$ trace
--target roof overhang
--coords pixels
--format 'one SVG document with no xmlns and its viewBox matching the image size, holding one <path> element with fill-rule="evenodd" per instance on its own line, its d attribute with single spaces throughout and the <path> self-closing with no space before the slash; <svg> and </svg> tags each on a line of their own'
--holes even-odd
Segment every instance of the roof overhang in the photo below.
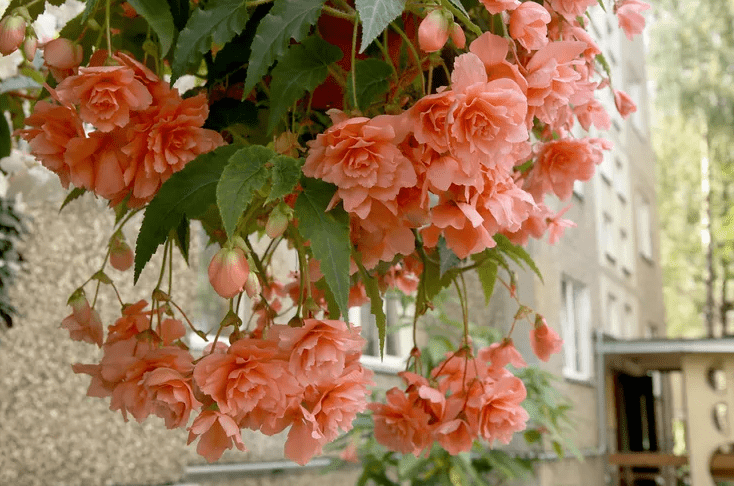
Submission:
<svg viewBox="0 0 734 486">
<path fill-rule="evenodd" d="M 600 360 L 604 360 L 605 367 L 623 370 L 636 374 L 644 374 L 649 371 L 681 371 L 682 356 L 691 354 L 713 356 L 724 356 L 734 354 L 734 338 L 698 339 L 655 339 L 633 340 L 615 340 L 605 336 L 597 340 L 596 351 Z"/>
</svg>

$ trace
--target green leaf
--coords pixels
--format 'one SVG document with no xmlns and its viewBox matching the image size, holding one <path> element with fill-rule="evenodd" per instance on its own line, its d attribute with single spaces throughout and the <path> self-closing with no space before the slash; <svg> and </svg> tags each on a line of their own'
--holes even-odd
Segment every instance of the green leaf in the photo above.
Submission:
<svg viewBox="0 0 734 486">
<path fill-rule="evenodd" d="M 274 6 L 258 26 L 252 45 L 244 88 L 244 96 L 248 95 L 253 88 L 262 78 L 273 63 L 283 57 L 290 43 L 290 39 L 300 42 L 308 33 L 311 26 L 315 24 L 320 14 L 322 6 L 325 0 L 275 0 Z"/>
<path fill-rule="evenodd" d="M 366 293 L 370 300 L 370 311 L 375 317 L 375 321 L 378 332 L 380 355 L 381 359 L 384 358 L 384 351 L 386 332 L 386 316 L 383 309 L 383 302 L 376 279 L 369 275 L 362 263 L 361 256 L 358 252 L 354 252 L 353 256 L 359 270 L 363 282 L 365 286 Z"/>
<path fill-rule="evenodd" d="M 32 20 L 35 21 L 38 16 L 44 12 L 45 8 L 45 4 L 56 6 L 60 6 L 64 4 L 66 0 L 47 0 L 43 2 L 34 3 L 29 7 L 27 9 L 29 13 Z M 12 0 L 8 6 L 5 10 L 6 13 L 10 13 L 15 9 L 26 5 L 30 3 L 29 0 Z"/>
<path fill-rule="evenodd" d="M 11 135 L 10 128 L 5 117 L 3 112 L 0 112 L 0 158 L 6 157 L 10 155 L 11 151 Z"/>
<path fill-rule="evenodd" d="M 540 441 L 541 437 L 541 435 L 537 430 L 533 429 L 529 429 L 524 432 L 524 438 L 527 443 L 534 443 Z"/>
<path fill-rule="evenodd" d="M 171 84 L 190 69 L 199 65 L 203 56 L 211 47 L 212 42 L 220 45 L 224 45 L 237 35 L 243 31 L 249 19 L 245 1 L 241 0 L 213 0 L 207 3 L 207 8 L 195 10 L 189 19 L 185 27 L 180 33 L 176 45 L 171 70 Z"/>
<path fill-rule="evenodd" d="M 458 9 L 468 18 L 470 17 L 468 13 L 463 5 L 460 0 L 449 0 L 450 3 Z"/>
<path fill-rule="evenodd" d="M 518 245 L 512 244 L 507 237 L 498 233 L 494 235 L 494 239 L 497 244 L 497 248 L 510 257 L 515 262 L 522 266 L 522 262 L 526 263 L 534 272 L 539 277 L 542 283 L 543 278 L 541 273 L 537 266 L 525 249 Z"/>
<path fill-rule="evenodd" d="M 360 109 L 364 111 L 374 102 L 376 97 L 386 94 L 389 88 L 389 79 L 393 73 L 393 68 L 385 62 L 377 59 L 369 59 L 357 61 L 355 68 L 356 93 L 357 104 Z M 353 99 L 353 90 L 351 81 L 347 82 L 347 94 L 349 100 Z"/>
<path fill-rule="evenodd" d="M 136 283 L 141 272 L 160 244 L 165 242 L 171 229 L 178 227 L 182 218 L 186 216 L 193 220 L 205 215 L 210 205 L 216 201 L 216 192 L 217 184 L 229 159 L 239 148 L 234 145 L 228 145 L 199 156 L 180 171 L 172 175 L 161 187 L 157 194 L 147 207 L 136 245 L 134 280 Z"/>
<path fill-rule="evenodd" d="M 313 36 L 307 38 L 300 44 L 292 44 L 286 54 L 279 60 L 277 65 L 272 72 L 272 82 L 270 86 L 270 112 L 268 124 L 268 133 L 272 132 L 281 118 L 296 101 L 303 95 L 304 91 L 312 91 L 325 80 L 328 75 L 328 65 L 338 61 L 344 56 L 341 49 L 317 37 Z"/>
<path fill-rule="evenodd" d="M 86 193 L 86 189 L 82 188 L 73 188 L 67 195 L 59 209 L 59 213 L 71 202 Z"/>
<path fill-rule="evenodd" d="M 92 15 L 96 8 L 98 1 L 99 0 L 86 0 L 86 6 L 84 11 L 82 15 L 82 22 L 86 22 L 90 15 Z"/>
<path fill-rule="evenodd" d="M 190 230 L 190 220 L 185 216 L 181 218 L 180 223 L 173 234 L 175 242 L 188 266 L 189 262 Z"/>
<path fill-rule="evenodd" d="M 331 290 L 343 316 L 348 316 L 349 272 L 351 245 L 349 235 L 349 217 L 341 206 L 336 207 L 327 212 L 326 210 L 336 189 L 333 185 L 320 180 L 303 177 L 300 182 L 304 189 L 300 194 L 295 203 L 295 215 L 299 223 L 298 230 L 302 236 L 310 242 L 310 247 L 315 258 L 319 260 L 321 269 L 327 284 Z"/>
<path fill-rule="evenodd" d="M 362 39 L 359 53 L 363 53 L 365 50 L 389 25 L 393 21 L 403 12 L 405 5 L 405 0 L 356 0 L 356 8 L 359 14 L 359 18 L 362 24 Z"/>
<path fill-rule="evenodd" d="M 168 4 L 166 0 L 127 0 L 137 13 L 143 17 L 148 23 L 153 31 L 157 34 L 161 48 L 161 57 L 165 57 L 169 50 L 176 32 L 172 15 Z"/>
<path fill-rule="evenodd" d="M 562 444 L 557 441 L 553 440 L 552 443 L 553 448 L 559 458 L 563 458 L 564 456 L 564 452 Z"/>
<path fill-rule="evenodd" d="M 489 260 L 475 269 L 482 285 L 483 291 L 485 298 L 485 305 L 489 304 L 493 291 L 497 276 L 498 269 L 498 265 L 497 261 Z"/>
<path fill-rule="evenodd" d="M 445 239 L 440 235 L 437 247 L 438 249 L 440 265 L 439 270 L 439 274 L 442 279 L 449 270 L 457 267 L 462 262 L 454 253 L 451 249 L 447 247 Z"/>
<path fill-rule="evenodd" d="M 301 176 L 301 170 L 302 160 L 283 155 L 279 155 L 271 160 L 273 165 L 271 170 L 273 183 L 270 193 L 266 201 L 268 203 L 292 193 Z"/>
<path fill-rule="evenodd" d="M 216 189 L 217 204 L 221 215 L 225 230 L 230 239 L 233 235 L 239 219 L 244 209 L 248 206 L 252 199 L 254 191 L 261 189 L 268 179 L 268 175 L 265 164 L 275 156 L 275 152 L 265 147 L 257 145 L 253 145 L 241 149 L 231 156 L 227 165 L 223 172 Z"/>
<path fill-rule="evenodd" d="M 169 7 L 173 18 L 174 24 L 177 30 L 181 30 L 185 27 L 189 17 L 189 0 L 168 0 Z"/>
</svg>

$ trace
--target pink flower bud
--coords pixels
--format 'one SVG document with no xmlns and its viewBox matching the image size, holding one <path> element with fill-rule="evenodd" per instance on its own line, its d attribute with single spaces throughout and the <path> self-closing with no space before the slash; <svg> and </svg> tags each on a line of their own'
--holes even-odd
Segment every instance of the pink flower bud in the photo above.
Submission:
<svg viewBox="0 0 734 486">
<path fill-rule="evenodd" d="M 36 49 L 37 51 L 38 40 L 35 36 L 31 35 L 26 38 L 23 44 L 23 52 L 25 57 L 28 61 L 32 62 L 35 57 Z"/>
<path fill-rule="evenodd" d="M 430 12 L 422 21 L 418 30 L 419 45 L 422 50 L 426 52 L 435 52 L 441 50 L 449 38 L 449 20 L 442 10 L 437 9 Z"/>
<path fill-rule="evenodd" d="M 208 268 L 209 281 L 216 292 L 221 296 L 225 298 L 232 298 L 244 289 L 243 287 L 247 281 L 249 273 L 249 267 L 246 256 L 243 250 L 238 247 L 231 249 L 225 247 L 221 249 L 214 255 Z"/>
<path fill-rule="evenodd" d="M 464 32 L 460 25 L 456 23 L 454 23 L 451 28 L 450 33 L 450 37 L 455 46 L 460 49 L 464 48 L 466 44 L 466 37 Z"/>
<path fill-rule="evenodd" d="M 57 38 L 46 43 L 44 47 L 44 57 L 46 65 L 49 67 L 63 70 L 76 68 L 81 64 L 83 57 L 83 50 L 81 45 L 74 44 L 71 40 L 64 38 Z"/>
<path fill-rule="evenodd" d="M 537 314 L 534 327 L 530 332 L 530 343 L 533 351 L 539 359 L 545 362 L 549 361 L 551 355 L 560 352 L 563 346 L 563 341 L 553 328 L 548 327 L 544 318 Z"/>
<path fill-rule="evenodd" d="M 134 255 L 132 249 L 125 241 L 121 233 L 117 233 L 111 238 L 110 245 L 110 255 L 109 260 L 112 267 L 120 271 L 125 271 L 132 266 L 134 259 Z"/>
<path fill-rule="evenodd" d="M 249 275 L 244 287 L 247 294 L 251 299 L 259 295 L 261 291 L 261 285 L 257 276 L 253 271 Z"/>
<path fill-rule="evenodd" d="M 289 222 L 289 216 L 285 204 L 280 204 L 272 210 L 265 227 L 265 232 L 269 237 L 274 239 L 282 235 L 285 231 Z"/>
<path fill-rule="evenodd" d="M 9 55 L 18 49 L 23 42 L 25 36 L 26 24 L 25 20 L 21 17 L 14 15 L 12 15 L 0 21 L 0 52 L 4 55 Z"/>
<path fill-rule="evenodd" d="M 613 90 L 614 98 L 616 107 L 623 119 L 627 118 L 633 113 L 637 111 L 637 107 L 628 94 L 622 91 L 618 90 Z"/>
</svg>

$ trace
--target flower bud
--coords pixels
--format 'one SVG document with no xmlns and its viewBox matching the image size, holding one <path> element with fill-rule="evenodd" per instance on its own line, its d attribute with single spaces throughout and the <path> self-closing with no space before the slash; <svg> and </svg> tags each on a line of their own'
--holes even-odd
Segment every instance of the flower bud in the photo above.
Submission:
<svg viewBox="0 0 734 486">
<path fill-rule="evenodd" d="M 34 35 L 29 35 L 25 40 L 23 44 L 23 52 L 26 59 L 30 62 L 34 61 L 36 50 L 37 50 L 38 40 Z"/>
<path fill-rule="evenodd" d="M 248 278 L 249 272 L 249 265 L 245 253 L 240 247 L 230 248 L 221 248 L 214 256 L 208 268 L 209 281 L 216 292 L 221 296 L 225 298 L 231 298 L 241 292 Z"/>
<path fill-rule="evenodd" d="M 464 48 L 466 44 L 466 37 L 464 32 L 460 25 L 456 23 L 454 23 L 451 28 L 450 33 L 450 37 L 455 46 L 460 49 Z"/>
<path fill-rule="evenodd" d="M 79 321 L 84 322 L 90 321 L 91 316 L 91 308 L 82 289 L 77 289 L 70 297 L 66 303 L 72 307 L 73 316 Z"/>
<path fill-rule="evenodd" d="M 62 70 L 77 68 L 81 64 L 83 57 L 83 50 L 81 45 L 74 44 L 71 40 L 62 37 L 52 40 L 45 44 L 44 49 L 44 57 L 46 65 L 50 67 Z"/>
<path fill-rule="evenodd" d="M 282 235 L 285 231 L 290 220 L 289 213 L 290 208 L 286 205 L 280 202 L 272 211 L 266 224 L 265 229 L 266 233 L 269 237 L 274 239 Z"/>
<path fill-rule="evenodd" d="M 244 287 L 245 290 L 249 298 L 254 298 L 260 294 L 261 290 L 261 285 L 257 276 L 253 271 L 249 275 Z"/>
<path fill-rule="evenodd" d="M 112 267 L 120 271 L 126 271 L 133 265 L 134 257 L 132 249 L 126 242 L 122 241 L 111 249 L 110 256 L 110 263 Z"/>
<path fill-rule="evenodd" d="M 18 49 L 23 42 L 25 36 L 26 24 L 25 20 L 21 16 L 12 15 L 5 18 L 0 21 L 0 53 L 4 55 L 9 55 Z"/>
<path fill-rule="evenodd" d="M 440 8 L 430 12 L 422 21 L 418 30 L 418 35 L 419 45 L 422 50 L 426 52 L 435 52 L 441 50 L 449 38 L 449 20 L 444 12 Z"/>
</svg>

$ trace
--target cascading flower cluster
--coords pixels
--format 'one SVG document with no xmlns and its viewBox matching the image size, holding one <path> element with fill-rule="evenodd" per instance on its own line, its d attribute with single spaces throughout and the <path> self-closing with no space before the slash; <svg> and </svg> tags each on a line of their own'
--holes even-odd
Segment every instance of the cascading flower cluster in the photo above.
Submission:
<svg viewBox="0 0 734 486">
<path fill-rule="evenodd" d="M 86 67 L 79 68 L 78 73 L 66 76 L 55 89 L 48 87 L 52 101 L 40 101 L 26 123 L 31 127 L 19 133 L 29 144 L 31 152 L 49 169 L 58 174 L 64 187 L 73 186 L 91 191 L 116 205 L 124 200 L 131 207 L 140 207 L 152 199 L 163 182 L 199 155 L 224 144 L 221 134 L 202 128 L 209 112 L 205 95 L 184 99 L 167 83 L 161 80 L 149 69 L 125 53 L 114 54 L 107 65 L 107 52 L 99 50 Z M 85 123 L 97 130 L 85 130 Z"/>
<path fill-rule="evenodd" d="M 49 82 L 19 134 L 43 165 L 57 174 L 63 184 L 106 198 L 118 217 L 103 265 L 68 301 L 73 311 L 61 323 L 72 339 L 98 345 L 104 355 L 98 364 L 74 364 L 74 371 L 92 376 L 87 395 L 110 399 L 110 408 L 140 421 L 155 414 L 170 428 L 188 428 L 189 440 L 208 461 L 218 460 L 226 449 L 246 450 L 240 432 L 244 427 L 272 436 L 289 428 L 284 455 L 303 465 L 351 426 L 356 415 L 371 409 L 376 441 L 400 453 L 428 454 L 436 442 L 452 455 L 469 450 L 476 440 L 507 442 L 528 424 L 525 385 L 505 366 L 526 367 L 511 338 L 517 323 L 527 320 L 531 349 L 542 362 L 561 351 L 563 341 L 545 319 L 520 302 L 507 257 L 519 263 L 532 261 L 521 245 L 546 235 L 553 245 L 572 224 L 544 198 L 570 199 L 575 181 L 588 181 L 612 143 L 600 138 L 574 135 L 576 123 L 584 130 L 608 130 L 612 119 L 594 93 L 608 88 L 623 119 L 636 110 L 629 96 L 613 87 L 599 48 L 586 29 L 585 11 L 598 0 L 483 0 L 465 12 L 460 3 L 389 0 L 402 14 L 381 24 L 359 9 L 375 7 L 374 1 L 315 3 L 305 16 L 286 0 L 243 2 L 232 13 L 231 2 L 216 0 L 193 6 L 190 16 L 165 23 L 167 5 L 140 14 L 150 27 L 145 43 L 109 22 L 138 16 L 129 5 L 88 11 L 60 38 L 41 44 Z M 389 389 L 385 403 L 366 403 L 372 374 L 359 363 L 364 342 L 358 326 L 348 324 L 349 308 L 370 303 L 382 345 L 388 330 L 381 299 L 397 289 L 412 298 L 414 347 L 401 375 L 406 387 Z M 211 242 L 221 247 L 207 266 L 212 289 L 228 303 L 228 311 L 201 356 L 195 359 L 187 345 L 187 333 L 209 338 L 193 324 L 172 294 L 174 245 L 187 255 L 190 220 L 200 220 Z M 477 270 L 487 297 L 499 280 L 519 306 L 510 331 L 500 342 L 475 350 L 469 329 L 469 301 L 464 272 Z M 457 289 L 464 327 L 460 347 L 431 368 L 418 349 L 420 317 L 432 309 L 439 291 L 452 285 Z M 160 245 L 164 245 L 159 279 L 148 300 L 126 305 L 105 270 L 107 263 L 121 272 L 133 266 L 135 281 Z M 29 61 L 35 53 L 31 12 L 19 6 L 0 21 L 0 52 L 9 53 L 22 46 Z M 90 305 L 82 288 L 89 283 L 114 286 L 122 316 L 105 330 L 94 300 Z M 630 38 L 642 30 L 646 5 L 638 0 L 622 0 L 613 5 L 620 26 Z M 296 252 L 298 261 L 288 276 L 275 273 L 276 248 L 283 243 Z M 134 253 L 122 236 L 125 224 L 139 210 L 146 209 Z M 200 86 L 182 95 L 169 83 L 190 72 Z M 362 36 L 382 32 L 356 46 L 360 23 Z M 269 238 L 260 251 L 251 239 Z M 509 283 L 497 274 L 506 269 Z"/>
</svg>

